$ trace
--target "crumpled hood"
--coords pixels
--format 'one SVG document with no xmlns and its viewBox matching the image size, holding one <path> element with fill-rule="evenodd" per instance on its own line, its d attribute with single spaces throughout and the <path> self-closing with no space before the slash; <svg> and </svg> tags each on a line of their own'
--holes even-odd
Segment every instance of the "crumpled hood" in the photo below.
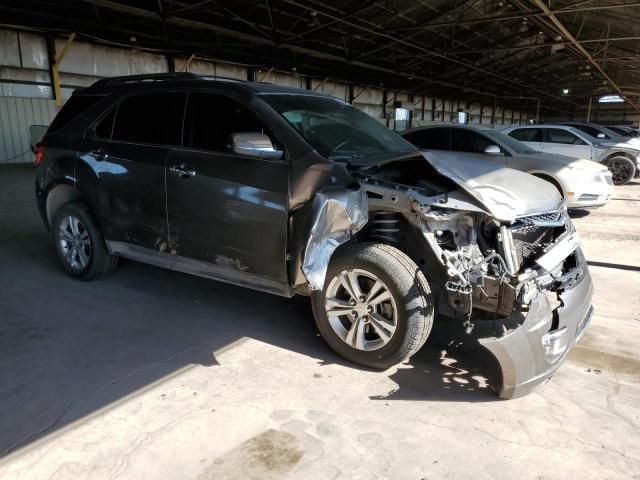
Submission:
<svg viewBox="0 0 640 480">
<path fill-rule="evenodd" d="M 561 203 L 561 196 L 557 189 L 548 182 L 523 172 L 500 166 L 482 160 L 472 155 L 458 152 L 436 151 L 421 152 L 424 157 L 438 172 L 454 181 L 467 193 L 483 205 L 487 211 L 498 220 L 509 223 L 519 216 L 544 212 L 557 209 Z"/>
</svg>

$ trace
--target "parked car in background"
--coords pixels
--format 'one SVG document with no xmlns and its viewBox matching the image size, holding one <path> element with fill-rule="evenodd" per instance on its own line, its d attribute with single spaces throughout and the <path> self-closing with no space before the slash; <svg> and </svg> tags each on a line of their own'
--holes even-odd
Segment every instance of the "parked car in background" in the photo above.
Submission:
<svg viewBox="0 0 640 480">
<path fill-rule="evenodd" d="M 628 126 L 617 126 L 607 125 L 606 127 L 611 130 L 625 137 L 629 138 L 633 138 L 638 137 L 639 133 L 640 133 L 638 129 Z"/>
<path fill-rule="evenodd" d="M 627 144 L 621 143 L 614 144 L 595 138 L 584 132 L 573 127 L 558 125 L 541 124 L 537 125 L 510 127 L 502 131 L 508 135 L 524 143 L 534 150 L 546 153 L 551 153 L 563 155 L 579 159 L 589 159 L 605 165 L 611 171 L 614 184 L 619 185 L 625 184 L 640 173 L 640 152 Z"/>
<path fill-rule="evenodd" d="M 551 125 L 561 125 L 573 127 L 607 144 L 614 145 L 629 146 L 637 150 L 640 150 L 640 138 L 626 136 L 616 132 L 608 127 L 602 125 L 584 122 L 565 121 L 567 122 L 559 122 L 547 123 Z"/>
<path fill-rule="evenodd" d="M 430 150 L 445 150 L 475 154 L 474 159 L 488 161 L 499 166 L 512 168 L 532 174 L 551 182 L 567 200 L 567 207 L 572 208 L 589 208 L 601 206 L 607 203 L 612 193 L 613 187 L 612 175 L 605 166 L 592 161 L 548 153 L 542 153 L 519 141 L 505 134 L 489 128 L 481 128 L 459 125 L 422 126 L 401 133 L 403 137 L 421 149 Z"/>
<path fill-rule="evenodd" d="M 318 329 L 329 346 L 348 360 L 375 368 L 387 368 L 412 356 L 428 339 L 434 320 L 444 326 L 455 325 L 494 355 L 502 372 L 501 397 L 522 396 L 551 378 L 592 318 L 592 282 L 578 236 L 559 193 L 549 183 L 521 172 L 482 162 L 471 173 L 458 165 L 453 152 L 435 152 L 431 163 L 421 151 L 371 117 L 342 100 L 311 91 L 260 83 L 176 73 L 108 78 L 73 93 L 38 146 L 35 189 L 38 206 L 63 268 L 76 279 L 90 280 L 113 272 L 119 256 L 288 297 L 298 294 L 309 296 Z"/>
</svg>

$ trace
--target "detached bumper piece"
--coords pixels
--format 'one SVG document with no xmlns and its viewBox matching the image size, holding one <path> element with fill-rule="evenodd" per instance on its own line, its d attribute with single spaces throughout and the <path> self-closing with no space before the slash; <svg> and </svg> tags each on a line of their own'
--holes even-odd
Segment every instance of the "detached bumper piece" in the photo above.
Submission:
<svg viewBox="0 0 640 480">
<path fill-rule="evenodd" d="M 559 295 L 561 305 L 554 310 L 545 294 L 539 292 L 532 301 L 528 312 L 515 314 L 521 317 L 527 315 L 523 322 L 516 328 L 501 338 L 491 338 L 479 339 L 480 343 L 492 353 L 499 363 L 502 373 L 502 386 L 499 393 L 500 398 L 509 399 L 526 395 L 546 383 L 561 364 L 570 350 L 578 340 L 590 322 L 593 312 L 591 303 L 593 288 L 591 277 L 585 264 L 583 274 L 579 282 Z"/>
</svg>

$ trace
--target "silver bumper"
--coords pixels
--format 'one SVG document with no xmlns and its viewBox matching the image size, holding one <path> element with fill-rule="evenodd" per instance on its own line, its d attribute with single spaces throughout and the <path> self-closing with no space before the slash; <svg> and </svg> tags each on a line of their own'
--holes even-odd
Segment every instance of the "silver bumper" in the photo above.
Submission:
<svg viewBox="0 0 640 480">
<path fill-rule="evenodd" d="M 559 297 L 563 304 L 557 310 L 558 325 L 554 325 L 554 315 L 549 301 L 545 295 L 540 293 L 533 299 L 526 317 L 521 325 L 503 337 L 479 339 L 480 343 L 492 353 L 499 363 L 502 374 L 502 386 L 499 392 L 499 397 L 507 399 L 523 396 L 546 383 L 561 364 L 570 350 L 580 337 L 591 320 L 593 309 L 592 305 L 593 287 L 588 268 L 584 263 L 584 275 L 578 284 L 569 290 L 565 290 Z"/>
</svg>

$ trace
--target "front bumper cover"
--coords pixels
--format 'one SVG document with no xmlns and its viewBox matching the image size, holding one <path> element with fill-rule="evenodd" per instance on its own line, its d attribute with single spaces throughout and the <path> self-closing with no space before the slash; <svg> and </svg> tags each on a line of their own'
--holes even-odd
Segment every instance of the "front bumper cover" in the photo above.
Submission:
<svg viewBox="0 0 640 480">
<path fill-rule="evenodd" d="M 588 268 L 584 265 L 584 273 L 580 281 L 570 289 L 566 289 L 559 297 L 561 304 L 554 312 L 548 299 L 543 293 L 538 293 L 531 303 L 525 319 L 517 328 L 500 338 L 491 338 L 479 339 L 480 344 L 487 348 L 498 361 L 502 374 L 502 385 L 498 395 L 502 398 L 509 399 L 526 395 L 546 383 L 560 366 L 570 350 L 578 340 L 590 322 L 593 312 L 592 301 L 593 287 Z"/>
</svg>

